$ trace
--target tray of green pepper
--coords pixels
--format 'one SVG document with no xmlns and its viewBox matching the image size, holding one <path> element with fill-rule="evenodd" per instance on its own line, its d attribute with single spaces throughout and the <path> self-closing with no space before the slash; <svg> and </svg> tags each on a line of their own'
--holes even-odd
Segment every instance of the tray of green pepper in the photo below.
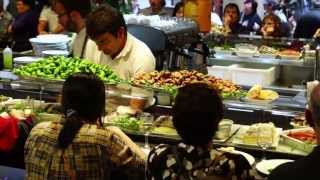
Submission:
<svg viewBox="0 0 320 180">
<path fill-rule="evenodd" d="M 77 57 L 50 56 L 52 57 L 45 58 L 33 63 L 14 69 L 14 73 L 22 79 L 47 82 L 62 83 L 69 76 L 75 73 L 82 72 L 92 73 L 96 75 L 100 78 L 107 84 L 116 84 L 123 81 L 109 68 L 109 67 L 97 64 L 92 63 L 87 60 L 84 60 Z"/>
</svg>

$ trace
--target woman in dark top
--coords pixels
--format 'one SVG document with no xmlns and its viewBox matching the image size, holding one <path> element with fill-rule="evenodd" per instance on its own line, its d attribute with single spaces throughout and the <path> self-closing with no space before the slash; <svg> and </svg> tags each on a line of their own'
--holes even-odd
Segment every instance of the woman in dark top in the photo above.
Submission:
<svg viewBox="0 0 320 180">
<path fill-rule="evenodd" d="M 243 28 L 241 24 L 239 24 L 240 15 L 240 11 L 237 5 L 233 3 L 228 3 L 230 4 L 227 4 L 224 10 L 224 15 L 223 22 L 226 34 L 238 34 L 243 32 Z"/>
<path fill-rule="evenodd" d="M 18 0 L 16 4 L 18 14 L 14 19 L 8 30 L 12 34 L 13 42 L 13 51 L 23 51 L 32 49 L 32 47 L 29 41 L 29 38 L 35 37 L 37 34 L 37 26 L 38 24 L 39 12 L 32 9 L 35 5 L 34 0 Z"/>
<path fill-rule="evenodd" d="M 211 142 L 214 135 L 218 128 L 218 124 L 222 118 L 223 105 L 220 97 L 216 91 L 205 84 L 197 83 L 180 88 L 173 107 L 173 123 L 178 133 L 182 137 L 182 142 L 172 146 L 162 144 L 154 148 L 150 153 L 148 159 L 148 179 L 163 180 L 179 179 L 182 180 L 189 179 L 210 178 L 214 179 L 218 178 L 229 179 L 251 179 L 249 171 L 251 168 L 247 160 L 243 156 L 228 153 L 224 153 L 213 148 Z"/>
<path fill-rule="evenodd" d="M 262 22 L 258 14 L 257 13 L 257 9 L 258 5 L 256 1 L 254 0 L 244 0 L 244 8 L 240 18 L 240 23 L 244 28 L 246 33 L 255 32 L 259 31 Z"/>
</svg>

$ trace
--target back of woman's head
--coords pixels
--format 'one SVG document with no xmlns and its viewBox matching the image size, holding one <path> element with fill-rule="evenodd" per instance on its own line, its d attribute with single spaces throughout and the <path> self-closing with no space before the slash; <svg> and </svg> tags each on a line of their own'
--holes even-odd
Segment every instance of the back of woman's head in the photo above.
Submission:
<svg viewBox="0 0 320 180">
<path fill-rule="evenodd" d="M 95 124 L 99 119 L 102 126 L 101 117 L 104 113 L 105 105 L 105 88 L 103 82 L 94 75 L 90 74 L 82 73 L 77 73 L 67 78 L 63 86 L 62 93 L 62 100 L 61 104 L 65 119 L 63 126 L 58 138 L 58 146 L 61 148 L 66 148 L 73 140 L 79 130 L 84 123 L 90 123 Z"/>
<path fill-rule="evenodd" d="M 173 122 L 176 129 L 178 133 L 182 138 L 185 143 L 195 145 L 205 145 L 209 143 L 212 139 L 214 135 L 217 130 L 218 124 L 223 116 L 223 107 L 221 99 L 216 90 L 212 89 L 206 84 L 198 83 L 194 83 L 181 88 L 180 88 L 173 107 Z"/>
<path fill-rule="evenodd" d="M 88 74 L 78 73 L 80 74 L 75 74 L 67 78 L 63 86 L 62 93 L 62 104 L 63 112 L 65 113 L 69 110 L 73 110 L 77 112 L 80 117 L 89 122 L 94 122 L 103 114 L 105 106 L 105 88 L 103 82 L 94 75 Z"/>
</svg>

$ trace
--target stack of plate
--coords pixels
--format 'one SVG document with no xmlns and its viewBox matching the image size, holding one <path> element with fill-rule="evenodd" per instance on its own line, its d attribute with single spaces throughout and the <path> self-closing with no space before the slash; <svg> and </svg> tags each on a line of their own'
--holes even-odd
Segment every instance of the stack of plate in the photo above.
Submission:
<svg viewBox="0 0 320 180">
<path fill-rule="evenodd" d="M 16 67 L 20 67 L 18 66 L 29 64 L 33 62 L 35 62 L 41 59 L 40 57 L 24 56 L 20 57 L 16 57 L 13 59 L 14 63 L 15 68 Z"/>
<path fill-rule="evenodd" d="M 56 34 L 52 34 L 48 35 L 40 35 L 35 38 L 28 39 L 31 43 L 36 56 L 43 56 L 43 53 L 41 52 L 48 50 L 59 50 L 68 51 L 69 47 L 69 41 L 72 39 L 67 36 L 68 35 Z"/>
</svg>

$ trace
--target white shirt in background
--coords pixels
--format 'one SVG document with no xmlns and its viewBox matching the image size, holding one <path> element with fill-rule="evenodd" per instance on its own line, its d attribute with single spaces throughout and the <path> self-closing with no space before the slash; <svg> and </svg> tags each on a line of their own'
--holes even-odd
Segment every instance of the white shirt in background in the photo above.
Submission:
<svg viewBox="0 0 320 180">
<path fill-rule="evenodd" d="M 39 21 L 46 21 L 48 22 L 48 26 L 49 32 L 53 32 L 58 26 L 59 25 L 58 16 L 51 8 L 51 7 L 46 6 L 42 9 L 39 19 Z"/>
<path fill-rule="evenodd" d="M 283 10 L 275 10 L 274 13 L 276 15 L 279 17 L 282 23 L 287 23 L 288 21 L 286 15 L 281 11 Z"/>
<path fill-rule="evenodd" d="M 95 63 L 100 64 L 108 65 L 119 77 L 125 80 L 129 80 L 137 74 L 144 72 L 150 72 L 155 70 L 155 58 L 152 53 L 150 49 L 144 43 L 133 36 L 129 33 L 127 33 L 127 39 L 126 43 L 124 47 L 118 55 L 113 59 L 108 55 L 101 53 L 101 56 L 99 60 L 94 60 Z"/>
<path fill-rule="evenodd" d="M 222 26 L 223 24 L 219 15 L 214 12 L 211 12 L 211 25 L 215 25 Z"/>
<path fill-rule="evenodd" d="M 72 51 L 73 56 L 77 57 L 81 57 L 82 51 L 83 50 L 83 57 L 81 58 L 86 59 L 95 62 L 99 61 L 102 52 L 98 50 L 98 48 L 95 43 L 96 42 L 92 41 L 88 36 L 86 40 L 86 29 L 84 28 L 78 33 L 77 33 L 72 41 L 71 49 Z M 82 49 L 84 48 L 84 50 Z"/>
</svg>

